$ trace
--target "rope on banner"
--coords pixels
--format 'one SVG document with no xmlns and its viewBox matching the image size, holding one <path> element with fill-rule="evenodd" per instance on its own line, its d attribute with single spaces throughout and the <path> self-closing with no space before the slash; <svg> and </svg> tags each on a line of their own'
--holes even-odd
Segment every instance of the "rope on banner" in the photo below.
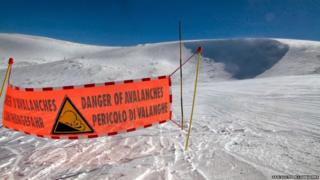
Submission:
<svg viewBox="0 0 320 180">
<path fill-rule="evenodd" d="M 195 53 L 194 53 L 183 63 L 182 64 L 182 65 L 176 68 L 169 76 L 171 77 L 173 75 L 181 68 L 190 60 L 197 54 Z"/>
<path fill-rule="evenodd" d="M 169 75 L 169 77 L 173 76 L 179 69 L 183 69 L 181 68 L 192 59 L 197 53 L 194 53 L 188 58 L 178 67 Z M 180 128 L 183 129 L 183 124 L 182 122 L 180 126 L 177 122 L 176 122 L 172 120 L 171 121 Z M 199 49 L 200 48 L 202 47 L 198 47 L 198 51 Z"/>
</svg>

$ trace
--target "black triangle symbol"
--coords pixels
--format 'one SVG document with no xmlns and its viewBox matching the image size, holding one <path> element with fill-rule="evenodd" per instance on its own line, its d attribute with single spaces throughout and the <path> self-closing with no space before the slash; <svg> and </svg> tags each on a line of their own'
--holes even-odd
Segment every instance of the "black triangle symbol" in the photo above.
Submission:
<svg viewBox="0 0 320 180">
<path fill-rule="evenodd" d="M 59 133 L 63 132 L 61 133 L 66 132 L 76 132 L 80 130 L 78 130 L 73 128 L 67 125 L 60 122 L 58 122 L 56 127 L 55 132 L 57 133 L 61 132 Z"/>
<path fill-rule="evenodd" d="M 93 133 L 94 131 L 92 127 L 88 123 L 68 97 L 66 97 L 61 105 L 52 130 L 52 134 L 78 134 Z"/>
</svg>

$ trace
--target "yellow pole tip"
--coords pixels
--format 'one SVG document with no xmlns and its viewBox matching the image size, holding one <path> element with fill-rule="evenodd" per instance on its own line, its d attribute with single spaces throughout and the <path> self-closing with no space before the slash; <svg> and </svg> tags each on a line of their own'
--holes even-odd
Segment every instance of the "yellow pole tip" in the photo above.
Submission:
<svg viewBox="0 0 320 180">
<path fill-rule="evenodd" d="M 14 63 L 14 60 L 11 56 L 8 61 L 8 65 L 9 63 L 10 65 Z"/>
<path fill-rule="evenodd" d="M 197 50 L 198 55 L 199 54 L 202 54 L 202 47 L 200 45 Z"/>
</svg>

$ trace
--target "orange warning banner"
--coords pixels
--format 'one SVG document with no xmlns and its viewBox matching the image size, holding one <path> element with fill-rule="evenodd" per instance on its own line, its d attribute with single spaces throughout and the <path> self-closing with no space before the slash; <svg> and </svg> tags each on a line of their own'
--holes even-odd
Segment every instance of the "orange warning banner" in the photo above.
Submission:
<svg viewBox="0 0 320 180">
<path fill-rule="evenodd" d="M 37 89 L 29 88 L 21 88 L 8 85 L 3 112 L 3 125 L 8 128 L 41 137 L 46 137 L 55 139 L 66 138 L 71 139 L 86 138 L 90 138 L 107 135 L 114 135 L 123 132 L 129 132 L 141 128 L 145 128 L 171 119 L 171 105 L 172 99 L 170 87 L 171 85 L 171 80 L 169 76 L 162 76 L 155 78 L 147 78 L 139 80 L 128 80 L 121 82 L 111 82 L 99 84 L 90 84 L 79 86 L 66 86 L 59 88 L 53 88 L 49 87 Z"/>
</svg>

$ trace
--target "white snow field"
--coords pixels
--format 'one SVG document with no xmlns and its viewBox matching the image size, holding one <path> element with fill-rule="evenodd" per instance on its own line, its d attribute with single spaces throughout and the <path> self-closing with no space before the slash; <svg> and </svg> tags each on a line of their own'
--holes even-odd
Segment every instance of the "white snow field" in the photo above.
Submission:
<svg viewBox="0 0 320 180">
<path fill-rule="evenodd" d="M 129 133 L 93 139 L 71 140 L 56 140 L 37 138 L 0 127 L 0 179 L 160 179 L 206 179 L 248 180 L 271 179 L 271 175 L 320 175 L 320 42 L 278 39 L 232 39 L 228 40 L 204 40 L 186 41 L 183 49 L 184 59 L 190 56 L 199 44 L 204 48 L 196 105 L 189 150 L 184 152 L 185 131 L 181 131 L 175 124 L 171 122 Z M 35 87 L 73 85 L 139 78 L 169 74 L 179 65 L 178 43 L 174 42 L 141 45 L 126 47 L 108 47 L 85 45 L 40 37 L 15 34 L 0 34 L 1 81 L 3 79 L 8 57 L 13 56 L 15 60 L 11 81 L 14 85 L 25 87 Z M 186 122 L 189 118 L 195 71 L 195 58 L 184 67 L 185 82 L 184 91 Z M 173 88 L 173 120 L 180 122 L 179 85 L 175 74 Z M 1 97 L 1 112 L 4 97 Z"/>
</svg>

